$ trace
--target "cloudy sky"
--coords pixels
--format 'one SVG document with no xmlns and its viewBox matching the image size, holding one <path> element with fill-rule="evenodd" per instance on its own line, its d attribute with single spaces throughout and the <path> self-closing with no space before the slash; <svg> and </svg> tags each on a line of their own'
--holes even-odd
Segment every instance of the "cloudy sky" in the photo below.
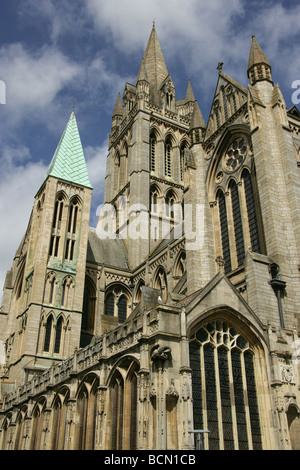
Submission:
<svg viewBox="0 0 300 470">
<path fill-rule="evenodd" d="M 0 302 L 5 272 L 9 269 L 16 249 L 26 229 L 35 194 L 42 182 L 54 152 L 76 100 L 75 110 L 91 181 L 94 187 L 91 226 L 96 224 L 96 209 L 102 202 L 108 136 L 112 114 L 118 93 L 123 93 L 125 81 L 134 84 L 154 20 L 169 72 L 176 86 L 176 98 L 181 100 L 185 95 L 188 79 L 191 79 L 194 92 L 206 121 L 217 80 L 217 63 L 223 61 L 223 71 L 247 87 L 247 67 L 252 33 L 256 36 L 272 66 L 273 80 L 281 86 L 288 108 L 292 107 L 292 82 L 300 79 L 299 45 L 300 41 L 300 0 L 201 0 L 44 0 L 0 0 L 0 85 L 5 84 L 5 104 L 0 104 Z"/>
</svg>

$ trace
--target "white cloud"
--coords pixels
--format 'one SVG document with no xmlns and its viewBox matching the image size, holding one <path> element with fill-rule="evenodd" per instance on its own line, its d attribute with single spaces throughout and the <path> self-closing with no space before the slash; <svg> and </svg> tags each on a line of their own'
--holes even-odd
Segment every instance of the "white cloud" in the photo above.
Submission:
<svg viewBox="0 0 300 470">
<path fill-rule="evenodd" d="M 1 303 L 2 293 L 6 272 L 10 268 L 15 253 L 25 233 L 34 201 L 34 197 L 45 177 L 47 169 L 40 161 L 36 163 L 32 162 L 30 152 L 27 147 L 23 146 L 18 148 L 8 147 L 3 148 L 0 163 L 0 219 L 3 221 L 0 233 L 0 246 L 5 248 L 0 250 L 0 305 Z"/>
<path fill-rule="evenodd" d="M 91 212 L 90 225 L 95 227 L 97 222 L 98 216 L 96 215 L 98 204 L 102 204 L 104 191 L 104 187 L 106 172 L 106 162 L 108 151 L 108 143 L 106 140 L 101 146 L 93 147 L 89 146 L 84 149 L 85 158 L 86 158 L 88 172 L 91 184 L 93 187 Z"/>
<path fill-rule="evenodd" d="M 24 114 L 43 109 L 53 101 L 59 92 L 64 86 L 75 78 L 80 72 L 80 67 L 73 63 L 58 50 L 54 48 L 45 46 L 40 49 L 36 52 L 28 52 L 22 44 L 16 43 L 4 46 L 0 50 L 0 63 L 1 77 L 6 83 L 6 108 L 15 121 L 16 120 L 23 118 Z"/>
</svg>

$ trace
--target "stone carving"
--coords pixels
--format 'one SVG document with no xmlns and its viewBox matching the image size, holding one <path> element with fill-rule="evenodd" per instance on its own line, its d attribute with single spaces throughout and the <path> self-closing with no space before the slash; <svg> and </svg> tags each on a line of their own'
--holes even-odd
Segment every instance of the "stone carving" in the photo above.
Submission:
<svg viewBox="0 0 300 470">
<path fill-rule="evenodd" d="M 153 348 L 151 356 L 152 361 L 155 361 L 160 360 L 164 361 L 171 358 L 171 348 L 165 346 L 161 346 L 157 345 Z"/>
</svg>

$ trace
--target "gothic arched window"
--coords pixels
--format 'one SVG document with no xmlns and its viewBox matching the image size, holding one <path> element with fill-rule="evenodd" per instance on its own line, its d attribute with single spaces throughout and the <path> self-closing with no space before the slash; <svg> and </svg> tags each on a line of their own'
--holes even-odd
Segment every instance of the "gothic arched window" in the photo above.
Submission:
<svg viewBox="0 0 300 470">
<path fill-rule="evenodd" d="M 106 298 L 106 303 L 105 314 L 109 316 L 114 316 L 114 311 L 115 299 L 113 293 L 109 293 Z"/>
<path fill-rule="evenodd" d="M 96 309 L 96 289 L 94 284 L 90 278 L 86 277 L 84 290 L 83 309 L 82 315 L 81 328 L 80 347 L 84 347 L 89 344 L 94 334 L 95 311 Z"/>
<path fill-rule="evenodd" d="M 219 216 L 221 233 L 221 237 L 223 256 L 225 263 L 225 272 L 231 272 L 231 264 L 230 247 L 228 227 L 227 211 L 226 206 L 225 196 L 223 191 L 219 190 L 217 194 L 217 198 L 219 210 Z"/>
<path fill-rule="evenodd" d="M 153 287 L 158 290 L 160 291 L 162 300 L 165 302 L 167 300 L 168 292 L 167 279 L 166 274 L 163 268 L 161 266 L 158 270 L 154 280 Z"/>
<path fill-rule="evenodd" d="M 54 353 L 58 354 L 61 352 L 62 340 L 61 342 L 62 337 L 63 325 L 64 323 L 63 318 L 64 317 L 60 316 L 56 324 L 55 340 L 54 349 Z"/>
<path fill-rule="evenodd" d="M 51 450 L 64 450 L 64 443 L 66 431 L 67 423 L 67 401 L 70 395 L 69 390 L 66 388 L 57 394 L 53 407 L 53 418 L 51 432 Z"/>
<path fill-rule="evenodd" d="M 117 317 L 119 323 L 124 323 L 129 313 L 129 309 L 130 305 L 131 297 L 129 293 L 125 287 L 121 285 L 116 285 L 111 287 L 109 291 L 106 295 L 105 304 L 105 314 L 109 316 Z"/>
<path fill-rule="evenodd" d="M 210 432 L 205 438 L 205 448 L 210 450 L 233 449 L 245 450 L 250 449 L 258 450 L 262 448 L 261 434 L 254 366 L 253 353 L 251 345 L 246 338 L 239 333 L 235 327 L 220 319 L 211 321 L 197 330 L 190 340 L 190 364 L 192 371 L 192 382 L 194 425 L 195 429 L 203 429 L 205 425 Z"/>
<path fill-rule="evenodd" d="M 127 317 L 127 300 L 125 296 L 124 295 L 119 299 L 118 304 L 118 322 L 120 323 L 124 323 Z"/>
<path fill-rule="evenodd" d="M 75 197 L 70 203 L 69 209 L 68 220 L 67 234 L 66 238 L 65 253 L 65 259 L 69 261 L 73 261 L 75 254 L 75 246 L 77 237 L 79 217 L 79 203 L 78 198 Z"/>
<path fill-rule="evenodd" d="M 165 176 L 171 177 L 172 175 L 172 143 L 170 138 L 167 138 L 166 142 L 165 143 Z"/>
<path fill-rule="evenodd" d="M 43 350 L 46 352 L 50 352 L 51 338 L 52 334 L 53 324 L 54 320 L 52 315 L 50 315 L 47 320 L 45 329 L 44 346 Z"/>
<path fill-rule="evenodd" d="M 56 199 L 54 210 L 52 225 L 52 235 L 50 243 L 49 256 L 58 257 L 59 253 L 60 236 L 63 217 L 64 205 L 64 196 L 61 194 L 59 194 Z"/>
<path fill-rule="evenodd" d="M 156 137 L 154 133 L 152 132 L 150 135 L 150 170 L 154 172 L 156 171 Z"/>
<path fill-rule="evenodd" d="M 235 242 L 237 258 L 238 266 L 240 266 L 243 264 L 245 256 L 243 229 L 241 214 L 239 198 L 238 188 L 235 181 L 231 181 L 229 188 L 231 193 L 231 203 L 233 219 L 235 238 Z"/>
<path fill-rule="evenodd" d="M 127 365 L 127 371 L 124 372 L 124 376 L 117 370 L 114 374 L 110 387 L 110 412 L 111 424 L 110 428 L 111 446 L 111 450 L 137 450 L 137 406 L 138 396 L 137 373 L 138 367 L 136 363 L 131 363 L 129 367 Z"/>
<path fill-rule="evenodd" d="M 260 253 L 261 251 L 261 245 L 258 226 L 257 214 L 254 195 L 253 186 L 250 174 L 248 170 L 244 170 L 242 174 L 242 180 L 243 178 L 245 197 L 247 210 L 248 222 L 252 251 Z"/>
<path fill-rule="evenodd" d="M 79 420 L 77 429 L 76 430 L 76 440 L 77 442 L 76 449 L 81 450 L 94 450 L 95 446 L 96 414 L 97 416 L 97 391 L 99 383 L 99 380 L 92 375 L 87 379 L 87 383 L 83 384 L 78 395 L 77 406 L 77 411 Z"/>
</svg>

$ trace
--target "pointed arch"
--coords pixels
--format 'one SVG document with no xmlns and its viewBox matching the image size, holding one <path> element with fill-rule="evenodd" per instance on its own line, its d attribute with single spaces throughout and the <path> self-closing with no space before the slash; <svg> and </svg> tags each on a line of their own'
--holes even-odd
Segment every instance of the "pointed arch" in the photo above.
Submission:
<svg viewBox="0 0 300 470">
<path fill-rule="evenodd" d="M 242 178 L 244 189 L 248 221 L 248 228 L 250 236 L 252 251 L 260 253 L 262 252 L 262 246 L 260 233 L 259 229 L 258 214 L 258 208 L 255 200 L 255 196 L 253 186 L 252 178 L 249 170 L 245 168 L 242 173 Z"/>
<path fill-rule="evenodd" d="M 173 270 L 173 277 L 179 279 L 177 278 L 181 278 L 186 271 L 186 255 L 185 251 L 181 250 L 177 255 L 177 256 L 174 263 Z"/>
<path fill-rule="evenodd" d="M 56 300 L 57 286 L 58 281 L 55 272 L 51 271 L 47 275 L 45 286 L 45 301 L 46 303 L 51 305 L 55 304 Z"/>
<path fill-rule="evenodd" d="M 117 318 L 119 323 L 124 323 L 131 312 L 130 310 L 132 297 L 132 294 L 127 287 L 123 284 L 118 283 L 114 283 L 107 288 L 105 299 L 105 314 L 108 316 Z"/>
<path fill-rule="evenodd" d="M 72 276 L 68 275 L 62 280 L 61 285 L 61 291 L 60 295 L 61 295 L 60 303 L 62 307 L 67 308 L 72 308 L 73 301 L 74 283 L 74 279 Z"/>
<path fill-rule="evenodd" d="M 51 257 L 58 257 L 59 255 L 60 246 L 61 232 L 62 224 L 64 216 L 66 201 L 67 203 L 67 198 L 66 194 L 61 190 L 56 196 L 53 215 L 52 226 L 52 234 L 50 242 L 49 255 Z"/>
<path fill-rule="evenodd" d="M 108 441 L 108 445 L 111 450 L 135 450 L 137 447 L 137 432 L 138 376 L 139 364 L 133 357 L 127 356 L 119 361 L 115 366 L 108 380 L 109 392 L 109 402 L 110 404 L 108 412 L 108 431 L 107 435 Z"/>
<path fill-rule="evenodd" d="M 205 437 L 205 449 L 223 449 L 227 450 L 240 449 L 262 449 L 262 437 L 258 404 L 258 391 L 255 376 L 254 356 L 258 350 L 258 343 L 253 344 L 251 340 L 252 335 L 248 337 L 246 329 L 242 332 L 239 327 L 229 321 L 220 313 L 220 317 L 216 315 L 201 322 L 197 327 L 193 329 L 193 333 L 190 337 L 190 365 L 192 369 L 192 390 L 194 401 L 193 408 L 195 426 L 202 428 L 204 421 L 210 430 L 209 436 Z"/>
<path fill-rule="evenodd" d="M 35 405 L 32 411 L 32 426 L 31 433 L 30 450 L 40 450 L 42 437 L 44 412 L 46 405 L 46 397 L 41 397 Z"/>
<path fill-rule="evenodd" d="M 218 205 L 219 211 L 219 215 L 221 238 L 222 249 L 225 266 L 225 272 L 227 273 L 231 271 L 231 261 L 230 246 L 229 237 L 228 224 L 227 211 L 225 197 L 224 192 L 220 189 L 219 189 L 216 197 Z"/>
<path fill-rule="evenodd" d="M 231 179 L 229 185 L 229 190 L 231 194 L 231 204 L 233 220 L 235 239 L 235 243 L 238 267 L 244 263 L 245 253 L 244 239 L 241 212 L 238 187 L 234 179 Z"/>
<path fill-rule="evenodd" d="M 24 448 L 24 426 L 28 411 L 28 408 L 29 407 L 25 406 L 20 409 L 16 418 L 16 430 L 14 446 L 14 450 L 23 450 Z"/>
<path fill-rule="evenodd" d="M 80 347 L 84 347 L 89 344 L 94 334 L 95 319 L 96 309 L 96 287 L 93 281 L 86 275 L 85 281 L 84 292 L 83 306 L 81 328 L 81 332 Z"/>
<path fill-rule="evenodd" d="M 178 196 L 176 192 L 172 189 L 168 189 L 166 193 L 165 200 L 165 213 L 168 218 L 173 219 L 178 217 L 178 214 L 176 213 L 176 209 L 178 206 Z"/>
<path fill-rule="evenodd" d="M 167 277 L 164 268 L 161 266 L 159 266 L 154 276 L 153 281 L 153 288 L 159 290 L 161 294 L 162 302 L 166 302 L 168 295 L 168 290 Z"/>
<path fill-rule="evenodd" d="M 52 344 L 53 338 L 53 331 L 54 317 L 53 313 L 50 313 L 47 318 L 46 321 L 44 332 L 44 338 L 43 351 L 46 352 L 50 353 L 51 351 Z"/>
<path fill-rule="evenodd" d="M 51 450 L 64 450 L 64 443 L 67 424 L 67 403 L 70 396 L 70 392 L 69 388 L 64 386 L 57 392 L 53 401 L 52 408 L 52 415 L 51 438 Z"/>
<path fill-rule="evenodd" d="M 76 442 L 76 449 L 81 450 L 95 450 L 95 438 L 97 402 L 97 391 L 99 384 L 99 377 L 95 374 L 92 373 L 87 375 L 83 380 L 78 389 L 77 396 L 77 407 L 78 425 L 75 438 Z"/>
</svg>

